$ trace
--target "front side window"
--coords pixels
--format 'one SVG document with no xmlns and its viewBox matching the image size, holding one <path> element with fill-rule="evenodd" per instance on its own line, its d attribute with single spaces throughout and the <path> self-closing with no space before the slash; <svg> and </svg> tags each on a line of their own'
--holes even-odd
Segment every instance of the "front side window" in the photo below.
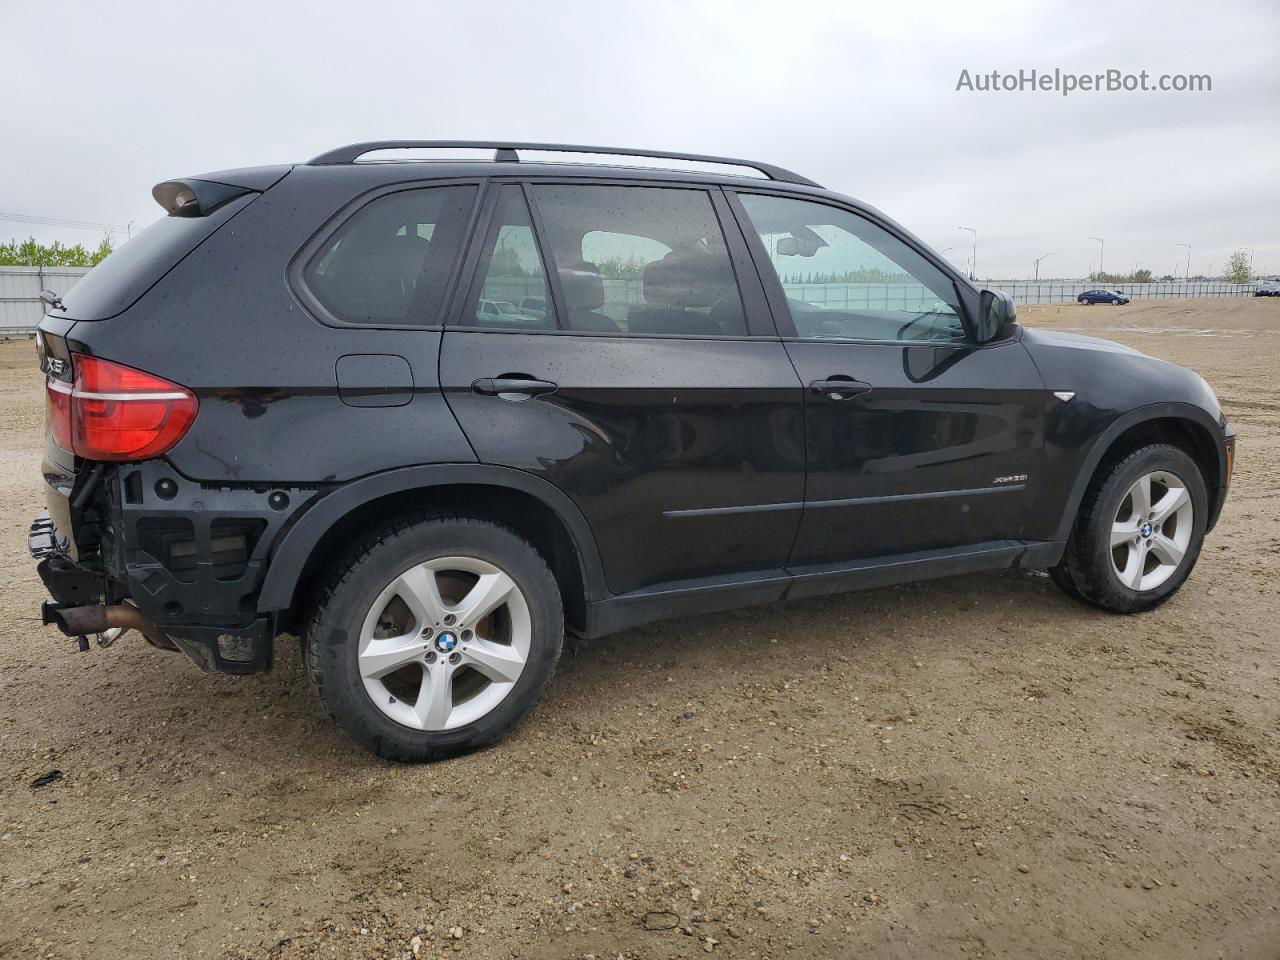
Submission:
<svg viewBox="0 0 1280 960">
<path fill-rule="evenodd" d="M 961 308 L 952 280 L 908 245 L 865 218 L 825 204 L 777 196 L 742 194 L 738 196 L 761 240 L 783 288 L 798 335 L 806 339 L 852 339 L 886 341 L 960 341 L 965 339 Z"/>
<path fill-rule="evenodd" d="M 523 191 L 518 185 L 503 185 L 500 192 L 481 260 L 481 279 L 473 310 L 463 318 L 463 324 L 506 330 L 547 330 L 556 328 L 555 317 L 545 306 L 548 298 L 546 277 Z M 531 303 L 541 304 L 540 309 L 532 309 Z"/>
<path fill-rule="evenodd" d="M 440 323 L 449 282 L 460 252 L 475 193 L 473 186 L 449 186 L 402 191 L 375 199 L 341 224 L 303 268 L 302 281 L 313 296 L 334 316 L 345 322 L 380 325 L 432 325 Z"/>
<path fill-rule="evenodd" d="M 709 196 L 701 190 L 644 187 L 577 185 L 540 185 L 533 188 L 548 249 L 559 279 L 566 310 L 563 326 L 570 330 L 646 336 L 745 336 L 747 332 L 743 307 L 721 229 Z"/>
</svg>

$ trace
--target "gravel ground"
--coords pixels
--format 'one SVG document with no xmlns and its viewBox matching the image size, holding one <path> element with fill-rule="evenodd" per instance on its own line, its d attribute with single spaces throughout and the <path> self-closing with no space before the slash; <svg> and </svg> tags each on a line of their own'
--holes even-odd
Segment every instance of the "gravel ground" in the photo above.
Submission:
<svg viewBox="0 0 1280 960">
<path fill-rule="evenodd" d="M 1214 383 L 1241 437 L 1235 489 L 1194 575 L 1180 594 L 1153 614 L 1119 619 L 1071 603 L 1041 577 L 986 574 L 660 624 L 568 649 L 545 700 L 509 740 L 486 752 L 428 768 L 384 764 L 350 745 L 312 700 L 294 643 L 282 643 L 274 673 L 248 678 L 200 675 L 186 660 L 132 639 L 83 655 L 37 620 L 42 590 L 25 550 L 26 525 L 39 506 L 36 474 L 42 400 L 31 342 L 0 344 L 0 562 L 14 564 L 0 594 L 0 957 L 495 957 L 568 958 L 753 957 L 1280 958 L 1280 635 L 1280 486 L 1280 300 L 1144 301 L 1120 308 L 1063 306 L 1025 309 L 1024 322 L 1106 336 L 1199 370 Z M 64 779 L 36 789 L 31 781 L 55 767 Z"/>
</svg>

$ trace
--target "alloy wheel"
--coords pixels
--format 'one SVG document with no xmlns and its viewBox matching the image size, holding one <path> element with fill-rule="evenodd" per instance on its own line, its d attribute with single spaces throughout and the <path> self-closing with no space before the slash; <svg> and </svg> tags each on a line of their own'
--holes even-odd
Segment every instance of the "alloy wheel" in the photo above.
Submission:
<svg viewBox="0 0 1280 960">
<path fill-rule="evenodd" d="M 1110 542 L 1113 570 L 1123 585 L 1137 592 L 1152 590 L 1166 582 L 1178 568 L 1187 552 L 1193 533 L 1193 503 L 1185 483 L 1172 472 L 1156 471 L 1144 475 L 1134 482 L 1122 500 L 1112 524 Z"/>
<path fill-rule="evenodd" d="M 530 652 L 532 625 L 528 602 L 511 576 L 492 563 L 475 557 L 452 556 L 433 559 L 406 569 L 382 590 L 363 621 L 357 652 L 357 665 L 367 694 L 380 711 L 398 724 L 424 731 L 443 731 L 466 725 L 488 714 L 509 694 L 524 671 Z"/>
</svg>

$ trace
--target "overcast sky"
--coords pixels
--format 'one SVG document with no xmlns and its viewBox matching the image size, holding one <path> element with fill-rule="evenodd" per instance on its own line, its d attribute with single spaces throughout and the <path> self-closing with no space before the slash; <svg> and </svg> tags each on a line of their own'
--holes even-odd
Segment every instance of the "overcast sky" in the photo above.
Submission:
<svg viewBox="0 0 1280 960">
<path fill-rule="evenodd" d="M 1033 259 L 1049 252 L 1040 276 L 1081 276 L 1096 261 L 1103 236 L 1107 270 L 1182 271 L 1190 243 L 1193 274 L 1219 269 L 1231 249 L 1253 247 L 1255 270 L 1280 274 L 1280 4 L 1275 0 L 1195 2 L 1015 3 L 695 2 L 366 2 L 34 3 L 0 0 L 0 36 L 7 94 L 0 104 L 0 212 L 144 227 L 161 212 L 148 193 L 157 180 L 230 167 L 304 160 L 333 145 L 375 138 L 501 138 L 651 147 L 768 159 L 880 207 L 963 266 L 978 230 L 977 266 L 980 277 L 1030 277 Z M 1211 93 L 957 92 L 960 73 L 1042 71 L 1210 74 Z M 96 244 L 95 231 L 0 221 L 0 235 Z"/>
</svg>

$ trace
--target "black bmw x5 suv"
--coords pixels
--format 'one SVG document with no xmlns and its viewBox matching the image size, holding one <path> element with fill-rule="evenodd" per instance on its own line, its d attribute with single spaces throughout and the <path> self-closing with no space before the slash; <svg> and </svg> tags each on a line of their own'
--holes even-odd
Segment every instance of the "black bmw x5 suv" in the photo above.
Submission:
<svg viewBox="0 0 1280 960">
<path fill-rule="evenodd" d="M 30 545 L 50 594 L 43 617 L 86 645 L 130 628 L 208 669 L 244 674 L 269 668 L 277 635 L 300 634 L 318 693 L 351 737 L 387 758 L 432 760 L 495 741 L 530 709 L 554 671 L 565 629 L 588 638 L 656 619 L 952 574 L 1014 567 L 1045 569 L 1070 596 L 1114 612 L 1141 612 L 1168 598 L 1187 578 L 1227 496 L 1235 440 L 1210 386 L 1196 374 L 1105 341 L 1022 328 L 1005 294 L 975 288 L 935 252 L 880 212 L 772 165 L 719 158 L 562 145 L 396 141 L 337 148 L 304 164 L 224 171 L 159 183 L 153 194 L 168 213 L 50 305 L 37 339 L 47 383 L 46 512 L 33 525 Z M 357 162 L 393 150 L 492 147 L 493 160 Z M 647 156 L 656 166 L 609 165 L 606 155 Z M 698 160 L 699 172 L 661 168 Z"/>
</svg>

